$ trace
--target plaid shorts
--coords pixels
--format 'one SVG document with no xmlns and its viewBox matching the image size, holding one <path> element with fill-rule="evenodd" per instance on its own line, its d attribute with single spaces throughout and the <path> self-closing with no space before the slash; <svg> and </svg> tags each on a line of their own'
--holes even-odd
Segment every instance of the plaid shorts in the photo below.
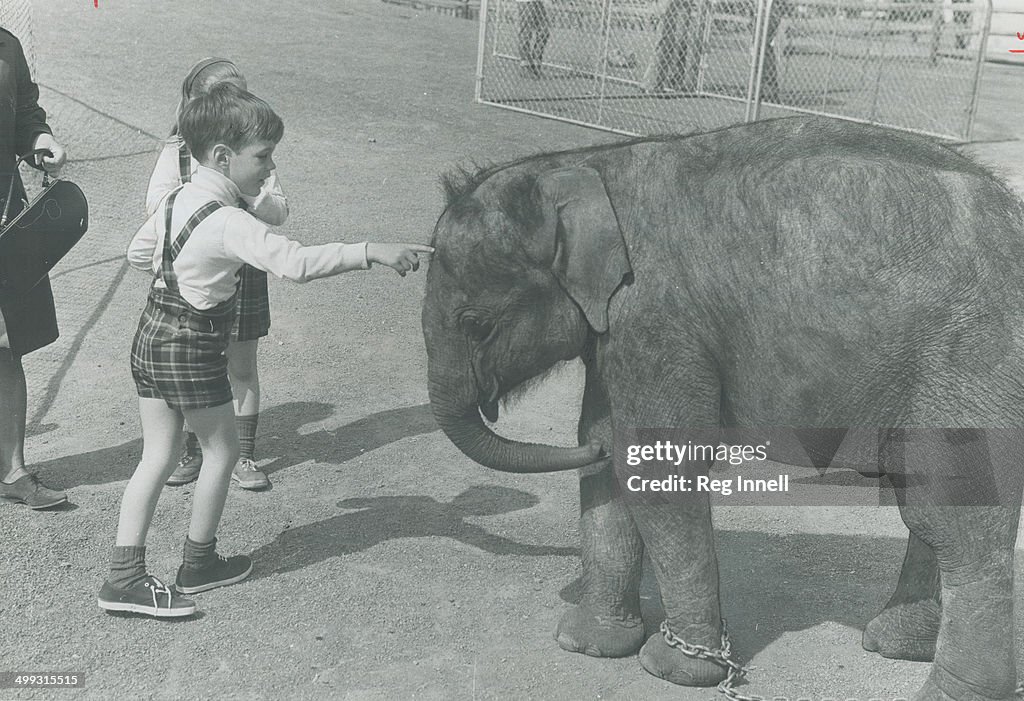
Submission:
<svg viewBox="0 0 1024 701">
<path fill-rule="evenodd" d="M 228 378 L 225 351 L 234 317 L 234 298 L 209 310 L 197 310 L 171 291 L 153 287 L 150 294 L 133 342 L 131 353 L 132 373 L 139 397 L 163 399 L 169 406 L 178 409 L 197 409 L 218 406 L 232 401 L 232 391 Z"/>
<path fill-rule="evenodd" d="M 241 341 L 255 340 L 268 334 L 270 326 L 270 315 L 267 273 L 245 263 L 239 273 L 240 282 L 237 296 L 238 300 L 236 317 L 231 336 L 232 340 Z"/>
</svg>

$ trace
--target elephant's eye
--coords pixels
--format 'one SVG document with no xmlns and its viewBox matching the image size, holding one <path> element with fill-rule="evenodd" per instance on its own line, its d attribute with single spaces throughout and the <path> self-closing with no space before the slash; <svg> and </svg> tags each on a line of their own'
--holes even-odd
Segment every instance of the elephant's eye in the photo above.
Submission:
<svg viewBox="0 0 1024 701">
<path fill-rule="evenodd" d="M 494 324 L 489 320 L 471 316 L 464 316 L 460 321 L 462 328 L 466 334 L 475 341 L 480 342 L 485 341 L 492 332 L 494 328 Z"/>
</svg>

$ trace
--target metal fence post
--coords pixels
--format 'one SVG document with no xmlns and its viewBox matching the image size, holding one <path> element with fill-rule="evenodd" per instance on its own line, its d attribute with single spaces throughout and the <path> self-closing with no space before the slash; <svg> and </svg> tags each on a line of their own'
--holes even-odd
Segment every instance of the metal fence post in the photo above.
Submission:
<svg viewBox="0 0 1024 701">
<path fill-rule="evenodd" d="M 481 0 L 479 12 L 478 39 L 477 64 L 475 86 L 475 99 L 477 103 L 482 101 L 484 75 L 484 57 L 486 49 L 486 31 L 488 20 L 489 0 Z"/>
</svg>

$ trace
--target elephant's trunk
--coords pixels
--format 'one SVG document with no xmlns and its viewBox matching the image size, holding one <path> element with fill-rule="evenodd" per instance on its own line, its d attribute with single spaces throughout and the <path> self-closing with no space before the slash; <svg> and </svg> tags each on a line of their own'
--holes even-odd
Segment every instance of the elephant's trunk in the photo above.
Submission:
<svg viewBox="0 0 1024 701">
<path fill-rule="evenodd" d="M 479 399 L 472 394 L 475 387 L 471 372 L 468 378 L 453 382 L 440 379 L 434 364 L 430 363 L 429 374 L 429 395 L 435 419 L 449 439 L 468 457 L 486 467 L 501 471 L 516 473 L 537 473 L 563 471 L 584 467 L 602 459 L 602 446 L 588 445 L 572 448 L 512 441 L 496 434 L 483 422 L 478 409 Z"/>
</svg>

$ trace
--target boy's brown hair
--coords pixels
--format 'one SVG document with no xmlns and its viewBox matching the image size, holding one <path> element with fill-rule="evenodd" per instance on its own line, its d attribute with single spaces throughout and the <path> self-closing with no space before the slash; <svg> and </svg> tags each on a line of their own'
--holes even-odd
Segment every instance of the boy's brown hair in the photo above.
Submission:
<svg viewBox="0 0 1024 701">
<path fill-rule="evenodd" d="M 212 86 L 208 92 L 193 99 L 183 109 L 179 119 L 179 133 L 197 160 L 204 160 L 215 145 L 223 144 L 238 152 L 249 144 L 260 140 L 278 143 L 283 136 L 284 126 L 281 119 L 265 101 L 229 82 L 223 82 Z"/>
</svg>

